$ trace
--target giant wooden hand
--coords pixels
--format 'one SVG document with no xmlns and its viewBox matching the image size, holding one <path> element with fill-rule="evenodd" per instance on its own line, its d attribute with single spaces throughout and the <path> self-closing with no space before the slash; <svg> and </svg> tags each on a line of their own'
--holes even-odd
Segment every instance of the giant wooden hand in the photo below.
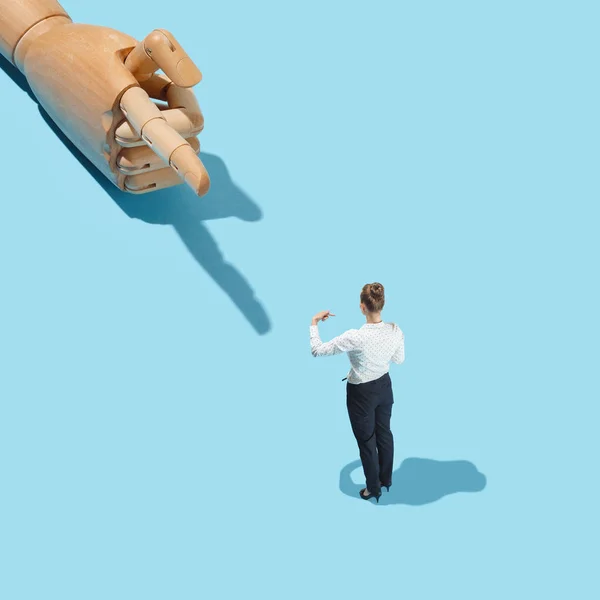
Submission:
<svg viewBox="0 0 600 600">
<path fill-rule="evenodd" d="M 40 103 L 62 131 L 103 174 L 121 189 L 134 193 L 144 193 L 180 184 L 184 181 L 200 196 L 207 192 L 210 184 L 208 175 L 198 156 L 199 146 L 197 135 L 203 128 L 203 118 L 191 88 L 201 80 L 201 73 L 171 34 L 163 30 L 155 30 L 141 42 L 121 32 L 104 27 L 74 23 L 56 0 L 0 0 L 0 52 L 23 73 Z M 155 74 L 160 68 L 165 75 Z"/>
</svg>

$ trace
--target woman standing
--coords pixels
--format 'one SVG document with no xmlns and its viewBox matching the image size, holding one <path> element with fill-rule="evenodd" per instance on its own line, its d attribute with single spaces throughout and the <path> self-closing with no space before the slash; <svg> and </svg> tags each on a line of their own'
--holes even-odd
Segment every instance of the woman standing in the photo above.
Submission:
<svg viewBox="0 0 600 600">
<path fill-rule="evenodd" d="M 374 497 L 379 501 L 382 485 L 389 489 L 392 482 L 394 443 L 390 426 L 393 398 L 389 367 L 391 361 L 400 364 L 404 361 L 404 333 L 395 323 L 384 323 L 381 318 L 381 312 L 385 304 L 384 289 L 380 282 L 364 285 L 360 295 L 360 310 L 366 318 L 366 323 L 359 329 L 352 329 L 325 343 L 321 341 L 317 323 L 335 315 L 329 311 L 318 312 L 313 318 L 310 329 L 311 352 L 313 356 L 328 356 L 347 352 L 351 365 L 347 378 L 347 408 L 353 432 L 358 444 L 367 486 L 360 491 L 360 497 L 366 500 Z"/>
</svg>

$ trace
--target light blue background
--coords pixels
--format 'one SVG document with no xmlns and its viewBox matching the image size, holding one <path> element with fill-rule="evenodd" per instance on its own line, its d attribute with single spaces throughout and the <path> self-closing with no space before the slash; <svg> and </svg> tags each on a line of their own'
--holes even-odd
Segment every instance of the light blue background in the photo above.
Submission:
<svg viewBox="0 0 600 600">
<path fill-rule="evenodd" d="M 202 200 L 186 191 L 137 197 L 115 194 L 90 175 L 44 121 L 34 101 L 0 70 L 2 133 L 0 352 L 0 597 L 6 600 L 83 600 L 367 598 L 592 598 L 597 592 L 598 483 L 598 138 L 598 2 L 268 2 L 122 1 L 63 2 L 76 21 L 112 26 L 140 38 L 157 26 L 171 30 L 202 69 L 204 80 L 196 89 L 207 123 L 200 140 L 214 189 Z M 406 363 L 393 369 L 397 483 L 379 506 L 359 500 L 355 493 L 363 479 L 344 405 L 345 356 L 316 360 L 309 353 L 308 324 L 316 311 L 329 308 L 338 315 L 320 327 L 324 340 L 362 323 L 357 294 L 371 280 L 387 286 L 386 319 L 398 322 L 406 335 Z M 450 493 L 486 476 L 484 491 Z"/>
</svg>

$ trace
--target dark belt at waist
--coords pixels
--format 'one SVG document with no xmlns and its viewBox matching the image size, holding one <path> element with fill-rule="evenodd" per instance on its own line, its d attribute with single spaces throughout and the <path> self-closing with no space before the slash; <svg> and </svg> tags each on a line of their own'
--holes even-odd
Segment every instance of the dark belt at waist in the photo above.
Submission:
<svg viewBox="0 0 600 600">
<path fill-rule="evenodd" d="M 375 384 L 382 381 L 386 379 L 390 379 L 390 377 L 389 372 L 386 372 L 386 373 L 378 378 L 371 380 L 370 381 L 357 384 L 348 383 L 348 385 L 368 385 Z M 343 379 L 342 378 L 342 382 L 347 380 L 347 377 Z"/>
</svg>

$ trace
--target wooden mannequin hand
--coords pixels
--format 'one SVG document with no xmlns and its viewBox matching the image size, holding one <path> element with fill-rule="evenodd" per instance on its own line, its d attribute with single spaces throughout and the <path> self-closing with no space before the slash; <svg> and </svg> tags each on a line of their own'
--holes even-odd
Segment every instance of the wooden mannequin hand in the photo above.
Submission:
<svg viewBox="0 0 600 600">
<path fill-rule="evenodd" d="M 17 46 L 14 53 L 14 63 L 25 75 L 39 102 L 62 131 L 97 168 L 119 188 L 134 193 L 143 193 L 173 186 L 185 181 L 200 197 L 208 191 L 210 183 L 208 175 L 198 156 L 199 146 L 197 135 L 203 128 L 203 118 L 194 94 L 189 88 L 201 81 L 201 73 L 171 34 L 163 30 L 155 30 L 141 42 L 121 32 L 104 27 L 72 23 L 69 18 L 58 17 L 40 23 L 41 32 L 33 27 Z M 154 74 L 160 67 L 166 75 Z"/>
</svg>

